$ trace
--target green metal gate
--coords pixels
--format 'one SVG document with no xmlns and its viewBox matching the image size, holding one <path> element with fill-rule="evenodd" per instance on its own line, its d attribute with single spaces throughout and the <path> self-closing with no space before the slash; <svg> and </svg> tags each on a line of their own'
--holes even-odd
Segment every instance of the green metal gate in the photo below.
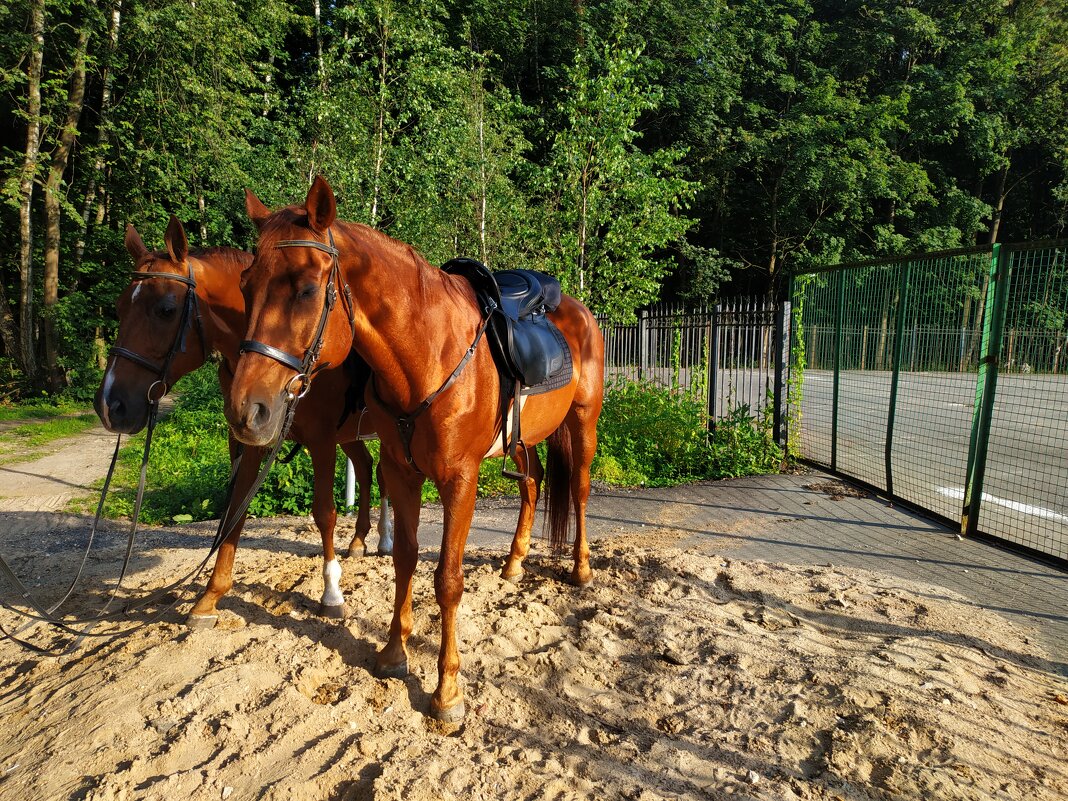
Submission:
<svg viewBox="0 0 1068 801">
<path fill-rule="evenodd" d="M 792 444 L 799 455 L 961 525 L 964 534 L 982 533 L 1062 559 L 1068 558 L 1068 273 L 1064 243 L 977 248 L 844 265 L 797 273 L 792 278 L 793 315 L 791 384 Z"/>
</svg>

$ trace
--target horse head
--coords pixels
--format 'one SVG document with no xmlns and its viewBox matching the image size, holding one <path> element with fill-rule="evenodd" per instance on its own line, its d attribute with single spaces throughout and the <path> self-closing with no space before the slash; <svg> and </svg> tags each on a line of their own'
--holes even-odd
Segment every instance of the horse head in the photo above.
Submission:
<svg viewBox="0 0 1068 801">
<path fill-rule="evenodd" d="M 186 234 L 178 218 L 171 216 L 165 235 L 166 251 L 150 252 L 133 225 L 126 226 L 125 245 L 135 264 L 130 284 L 117 300 L 119 327 L 108 365 L 94 400 L 94 408 L 107 430 L 118 433 L 135 433 L 146 425 L 150 409 L 180 377 L 202 365 L 207 355 Z"/>
<path fill-rule="evenodd" d="M 248 316 L 248 326 L 230 393 L 225 404 L 225 414 L 236 436 L 248 445 L 267 445 L 279 435 L 288 402 L 306 392 L 319 369 L 343 364 L 353 341 L 353 304 L 340 270 L 331 226 L 336 220 L 336 198 L 326 181 L 319 176 L 310 188 L 303 206 L 289 206 L 272 213 L 251 191 L 246 190 L 246 209 L 260 232 L 254 260 L 242 274 L 241 285 Z"/>
</svg>

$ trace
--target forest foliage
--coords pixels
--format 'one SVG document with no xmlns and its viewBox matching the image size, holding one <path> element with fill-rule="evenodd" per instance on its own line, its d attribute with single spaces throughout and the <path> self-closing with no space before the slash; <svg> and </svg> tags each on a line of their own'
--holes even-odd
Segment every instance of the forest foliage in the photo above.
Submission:
<svg viewBox="0 0 1068 801">
<path fill-rule="evenodd" d="M 127 222 L 158 245 L 170 213 L 182 219 L 194 245 L 255 244 L 243 207 L 243 186 L 275 206 L 301 199 L 312 176 L 325 174 L 338 193 L 341 216 L 371 224 L 415 246 L 434 263 L 469 254 L 497 268 L 523 266 L 552 273 L 596 311 L 623 320 L 656 298 L 709 299 L 728 281 L 746 291 L 765 291 L 791 267 L 991 242 L 1059 237 L 1064 232 L 1068 195 L 1068 0 L 911 0 L 493 0 L 7 0 L 0 16 L 0 395 L 93 386 L 115 326 L 114 302 L 131 268 L 121 240 Z"/>
</svg>

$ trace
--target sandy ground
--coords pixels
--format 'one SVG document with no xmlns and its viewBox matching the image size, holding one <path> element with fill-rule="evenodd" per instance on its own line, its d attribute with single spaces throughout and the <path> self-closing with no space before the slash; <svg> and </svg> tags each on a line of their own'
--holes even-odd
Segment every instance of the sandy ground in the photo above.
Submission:
<svg viewBox="0 0 1068 801">
<path fill-rule="evenodd" d="M 416 620 L 407 679 L 376 680 L 369 671 L 388 627 L 392 598 L 392 562 L 374 557 L 345 561 L 342 583 L 352 615 L 344 621 L 322 620 L 315 613 L 322 586 L 318 534 L 305 519 L 253 521 L 238 556 L 235 585 L 215 630 L 191 632 L 182 625 L 181 606 L 122 638 L 71 639 L 39 626 L 21 633 L 38 646 L 67 647 L 61 655 L 39 655 L 0 641 L 0 799 L 133 799 L 640 799 L 1064 799 L 1068 782 L 1068 682 L 1056 675 L 1030 633 L 939 588 L 881 574 L 824 566 L 787 566 L 685 550 L 669 528 L 620 529 L 594 545 L 595 584 L 579 591 L 561 582 L 567 566 L 534 551 L 518 587 L 500 580 L 501 548 L 470 549 L 459 629 L 468 715 L 461 727 L 442 727 L 425 716 L 436 679 L 438 628 L 432 585 L 435 552 L 425 551 L 415 579 Z M 41 599 L 57 599 L 75 569 L 86 522 L 57 512 L 56 492 L 7 493 L 0 473 L 2 552 Z M 143 533 L 123 597 L 139 598 L 197 565 L 210 529 L 195 526 Z M 69 611 L 85 615 L 113 583 L 125 541 L 118 527 L 103 533 Z M 94 468 L 60 457 L 53 475 L 36 463 L 18 469 L 70 487 L 84 486 Z M 152 608 L 131 613 L 119 627 L 150 620 Z M 0 610 L 0 624 L 11 630 L 19 622 Z M 430 529 L 441 515 L 427 509 Z M 336 539 L 347 541 L 349 520 Z"/>
</svg>

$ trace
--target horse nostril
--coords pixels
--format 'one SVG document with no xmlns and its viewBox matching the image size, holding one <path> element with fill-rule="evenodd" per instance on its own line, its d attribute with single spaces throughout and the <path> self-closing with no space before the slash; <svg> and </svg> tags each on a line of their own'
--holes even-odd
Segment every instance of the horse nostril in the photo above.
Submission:
<svg viewBox="0 0 1068 801">
<path fill-rule="evenodd" d="M 108 406 L 109 417 L 112 422 L 120 422 L 125 420 L 127 410 L 126 405 L 120 398 L 114 398 L 109 401 Z"/>
<path fill-rule="evenodd" d="M 252 404 L 249 412 L 248 419 L 250 427 L 257 428 L 266 424 L 270 417 L 270 413 L 268 407 L 262 403 L 257 402 Z"/>
</svg>

